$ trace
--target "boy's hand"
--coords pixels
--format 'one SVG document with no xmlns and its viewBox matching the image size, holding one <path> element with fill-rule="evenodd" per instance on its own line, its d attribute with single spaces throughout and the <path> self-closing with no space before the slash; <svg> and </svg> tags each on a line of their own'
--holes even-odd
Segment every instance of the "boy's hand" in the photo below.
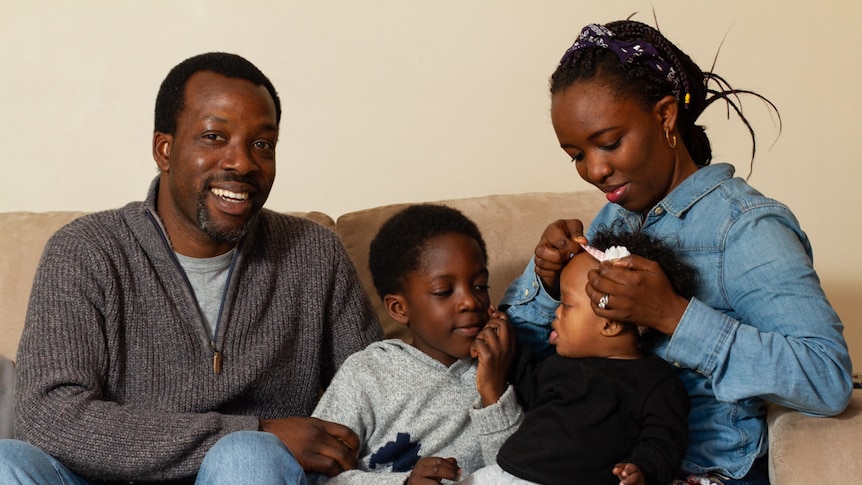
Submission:
<svg viewBox="0 0 862 485">
<path fill-rule="evenodd" d="M 349 428 L 340 424 L 309 417 L 290 417 L 260 421 L 260 430 L 274 434 L 280 439 L 295 457 L 304 470 L 320 472 L 329 476 L 334 476 L 343 471 L 355 468 L 355 464 L 359 446 L 359 440 L 355 433 Z"/>
<path fill-rule="evenodd" d="M 645 479 L 638 466 L 632 463 L 618 463 L 613 469 L 613 473 L 620 478 L 620 485 L 645 485 Z"/>
<path fill-rule="evenodd" d="M 442 479 L 446 479 L 455 481 L 460 478 L 461 471 L 457 464 L 456 458 L 424 457 L 419 459 L 410 474 L 406 482 L 407 485 L 421 485 L 440 484 Z"/>
<path fill-rule="evenodd" d="M 507 320 L 505 313 L 490 308 L 491 317 L 484 327 L 479 333 L 471 346 L 471 356 L 478 359 L 477 378 L 477 389 L 481 397 L 483 406 L 488 406 L 496 403 L 503 394 L 508 386 L 508 376 L 511 369 L 516 349 L 516 343 L 511 326 Z"/>
<path fill-rule="evenodd" d="M 535 249 L 535 271 L 542 281 L 545 288 L 553 298 L 559 298 L 560 292 L 560 285 L 559 280 L 561 270 L 572 257 L 583 250 L 580 244 L 586 244 L 588 240 L 584 237 L 582 221 L 572 219 L 570 220 L 558 220 L 550 224 L 544 231 L 538 244 Z"/>
</svg>

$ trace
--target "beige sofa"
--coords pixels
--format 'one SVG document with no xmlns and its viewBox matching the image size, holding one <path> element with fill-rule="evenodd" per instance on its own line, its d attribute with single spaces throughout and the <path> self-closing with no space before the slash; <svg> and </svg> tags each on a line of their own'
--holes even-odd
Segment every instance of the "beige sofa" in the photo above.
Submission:
<svg viewBox="0 0 862 485">
<path fill-rule="evenodd" d="M 773 485 L 854 483 L 862 477 L 862 443 L 856 443 L 862 434 L 862 391 L 856 390 L 849 408 L 840 416 L 833 418 L 813 418 L 774 405 L 769 409 L 770 471 Z M 523 270 L 544 227 L 555 218 L 579 218 L 587 224 L 605 200 L 598 190 L 566 193 L 535 193 L 512 195 L 499 195 L 444 201 L 448 205 L 462 210 L 478 224 L 486 240 L 490 256 L 490 282 L 492 301 L 498 301 L 509 282 Z M 30 286 L 41 251 L 48 237 L 61 226 L 82 214 L 78 212 L 53 212 L 37 213 L 12 212 L 0 214 L 0 356 L 13 360 L 22 328 Z M 317 212 L 299 214 L 331 228 L 338 233 L 356 265 L 363 284 L 381 319 L 387 336 L 410 339 L 405 330 L 388 317 L 374 292 L 367 264 L 369 242 L 383 221 L 406 204 L 398 204 L 357 211 L 343 215 L 336 221 L 325 214 Z M 13 389 L 9 368 L 0 370 L 0 436 L 9 426 L 9 403 Z"/>
</svg>

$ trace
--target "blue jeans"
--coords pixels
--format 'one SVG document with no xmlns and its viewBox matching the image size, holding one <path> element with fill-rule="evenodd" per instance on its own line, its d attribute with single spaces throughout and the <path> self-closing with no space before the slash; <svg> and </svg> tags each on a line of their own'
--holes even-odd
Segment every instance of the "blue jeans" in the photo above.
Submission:
<svg viewBox="0 0 862 485">
<path fill-rule="evenodd" d="M 742 478 L 737 479 L 729 478 L 711 473 L 707 473 L 703 475 L 694 475 L 695 478 L 702 479 L 699 483 L 720 483 L 723 485 L 770 485 L 768 470 L 768 460 L 767 455 L 756 459 L 751 468 Z M 676 480 L 672 483 L 698 483 L 698 480 L 692 480 L 684 471 L 679 480 Z"/>
<path fill-rule="evenodd" d="M 730 479 L 724 482 L 727 485 L 769 485 L 768 466 L 768 461 L 767 456 L 765 456 L 755 460 L 755 461 L 748 473 L 742 479 Z"/>
<path fill-rule="evenodd" d="M 220 439 L 205 455 L 194 483 L 212 485 L 246 483 L 261 483 L 281 485 L 306 485 L 306 475 L 291 453 L 274 434 L 256 431 L 241 431 L 229 434 Z M 75 474 L 57 460 L 38 448 L 26 442 L 15 440 L 0 440 L 0 484 L 23 484 L 94 485 L 100 482 L 87 480 Z"/>
</svg>

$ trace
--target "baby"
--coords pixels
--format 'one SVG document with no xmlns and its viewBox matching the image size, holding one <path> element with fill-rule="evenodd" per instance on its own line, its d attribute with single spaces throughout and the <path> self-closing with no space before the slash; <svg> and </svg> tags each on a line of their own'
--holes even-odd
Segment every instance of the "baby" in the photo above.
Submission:
<svg viewBox="0 0 862 485">
<path fill-rule="evenodd" d="M 589 271 L 600 266 L 594 251 L 585 251 L 574 256 L 561 273 L 561 300 L 548 342 L 556 347 L 556 353 L 544 359 L 536 358 L 530 349 L 524 349 L 512 380 L 524 405 L 525 415 L 522 425 L 502 446 L 495 465 L 481 470 L 464 480 L 464 484 L 618 484 L 633 485 L 670 483 L 679 471 L 688 442 L 687 420 L 689 401 L 686 390 L 670 365 L 650 352 L 652 345 L 662 336 L 645 327 L 609 320 L 596 315 L 585 290 Z M 669 248 L 643 234 L 618 234 L 608 231 L 597 235 L 590 245 L 599 249 L 624 246 L 632 253 L 656 261 L 682 295 L 691 294 L 694 275 L 691 269 L 680 263 Z"/>
<path fill-rule="evenodd" d="M 490 305 L 486 246 L 477 226 L 459 211 L 445 206 L 428 204 L 411 206 L 386 221 L 371 244 L 369 262 L 374 284 L 391 318 L 410 329 L 413 345 L 394 339 L 375 343 L 348 358 L 321 399 L 312 416 L 346 425 L 356 432 L 360 440 L 357 468 L 332 477 L 327 483 L 372 483 L 376 484 L 447 483 L 493 462 L 502 443 L 519 425 L 523 415 L 515 393 L 507 383 L 515 352 L 515 340 L 504 314 L 496 312 Z"/>
</svg>

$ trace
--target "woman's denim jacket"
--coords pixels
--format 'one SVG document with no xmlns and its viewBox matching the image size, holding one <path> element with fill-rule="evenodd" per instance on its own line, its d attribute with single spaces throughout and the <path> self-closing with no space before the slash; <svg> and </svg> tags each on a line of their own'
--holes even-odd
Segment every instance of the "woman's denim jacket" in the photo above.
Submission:
<svg viewBox="0 0 862 485">
<path fill-rule="evenodd" d="M 688 473 L 712 471 L 737 478 L 744 476 L 755 459 L 766 454 L 765 400 L 815 415 L 836 415 L 846 407 L 852 392 L 851 365 L 842 324 L 826 298 L 812 264 L 812 247 L 789 208 L 758 193 L 740 178 L 734 178 L 732 165 L 718 164 L 702 168 L 679 185 L 644 217 L 611 203 L 603 207 L 591 224 L 587 238 L 598 228 L 618 225 L 628 231 L 641 230 L 668 243 L 699 273 L 697 289 L 673 335 L 656 349 L 656 353 L 677 367 L 691 397 L 690 446 L 682 467 Z M 531 261 L 523 274 L 509 286 L 499 306 L 505 308 L 522 344 L 552 352 L 546 341 L 558 302 L 545 291 Z"/>
</svg>

